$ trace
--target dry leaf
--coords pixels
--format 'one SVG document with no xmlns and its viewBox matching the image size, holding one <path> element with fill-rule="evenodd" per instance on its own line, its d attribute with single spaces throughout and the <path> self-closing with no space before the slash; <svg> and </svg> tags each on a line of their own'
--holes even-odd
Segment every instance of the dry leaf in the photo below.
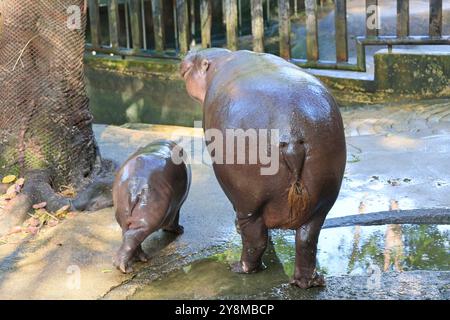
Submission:
<svg viewBox="0 0 450 320">
<path fill-rule="evenodd" d="M 60 221 L 56 220 L 53 219 L 51 220 L 47 223 L 49 227 L 52 227 L 56 226 L 59 222 Z"/>
<path fill-rule="evenodd" d="M 55 212 L 55 215 L 59 215 L 67 212 L 70 207 L 70 205 L 66 205 L 62 207 Z"/>
<path fill-rule="evenodd" d="M 67 186 L 62 186 L 61 189 L 60 194 L 66 197 L 69 197 L 74 198 L 76 196 L 76 192 L 75 188 L 71 185 Z"/>
<path fill-rule="evenodd" d="M 34 210 L 35 209 L 41 209 L 46 207 L 47 203 L 45 202 L 40 202 L 42 203 L 35 204 L 32 206 Z"/>
<path fill-rule="evenodd" d="M 8 175 L 4 177 L 3 176 L 2 183 L 8 184 L 14 182 L 16 180 L 16 176 L 14 175 Z"/>
<path fill-rule="evenodd" d="M 16 226 L 14 227 L 10 230 L 8 234 L 11 235 L 9 234 L 13 234 L 18 233 L 22 231 L 22 227 L 20 226 Z"/>
<path fill-rule="evenodd" d="M 14 192 L 8 193 L 5 194 L 0 197 L 5 200 L 10 200 L 12 199 L 17 195 L 15 191 Z"/>
<path fill-rule="evenodd" d="M 28 218 L 27 224 L 28 222 L 28 226 L 34 227 L 38 227 L 40 224 L 40 223 L 39 219 L 33 217 L 29 219 Z"/>
<path fill-rule="evenodd" d="M 19 178 L 16 182 L 15 184 L 21 187 L 24 185 L 25 181 L 25 179 L 23 178 Z"/>
<path fill-rule="evenodd" d="M 12 185 L 7 189 L 6 194 L 12 194 L 17 192 L 15 183 L 14 185 Z"/>
<path fill-rule="evenodd" d="M 74 211 L 70 211 L 72 212 L 68 212 L 66 215 L 66 217 L 71 218 L 75 217 L 76 216 L 76 212 Z"/>
<path fill-rule="evenodd" d="M 25 231 L 26 233 L 30 233 L 34 235 L 38 233 L 39 232 L 39 228 L 37 227 L 33 227 L 32 226 L 28 227 Z"/>
<path fill-rule="evenodd" d="M 113 271 L 110 269 L 104 269 L 100 271 L 103 273 L 110 273 Z"/>
</svg>

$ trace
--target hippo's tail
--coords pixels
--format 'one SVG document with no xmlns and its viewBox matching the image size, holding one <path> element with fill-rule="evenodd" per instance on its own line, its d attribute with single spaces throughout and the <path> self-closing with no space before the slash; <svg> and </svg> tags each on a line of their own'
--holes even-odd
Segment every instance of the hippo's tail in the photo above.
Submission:
<svg viewBox="0 0 450 320">
<path fill-rule="evenodd" d="M 147 204 L 148 200 L 148 190 L 149 188 L 146 180 L 140 177 L 133 177 L 129 182 L 128 188 L 129 190 L 128 199 L 129 215 L 132 216 L 135 209 L 139 202 L 142 206 L 143 205 Z"/>
<path fill-rule="evenodd" d="M 308 211 L 310 199 L 308 191 L 301 177 L 305 160 L 306 153 L 303 141 L 293 142 L 282 144 L 281 148 L 281 153 L 291 173 L 295 180 L 292 183 L 288 192 L 288 201 L 290 210 L 289 221 L 286 225 L 290 227 L 294 226 L 298 227 L 302 219 L 307 212 Z"/>
<path fill-rule="evenodd" d="M 288 200 L 290 208 L 290 222 L 295 223 L 299 221 L 300 216 L 307 212 L 309 204 L 309 194 L 303 182 L 300 179 L 291 184 L 288 195 Z"/>
</svg>

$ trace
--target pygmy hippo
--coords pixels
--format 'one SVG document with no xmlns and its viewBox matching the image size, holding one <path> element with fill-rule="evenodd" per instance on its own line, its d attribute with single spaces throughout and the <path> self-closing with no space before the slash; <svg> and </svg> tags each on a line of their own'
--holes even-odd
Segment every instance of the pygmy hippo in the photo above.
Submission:
<svg viewBox="0 0 450 320">
<path fill-rule="evenodd" d="M 346 161 L 346 148 L 343 123 L 337 103 L 321 82 L 298 67 L 274 55 L 242 51 L 231 52 L 225 49 L 211 48 L 188 53 L 181 63 L 181 74 L 185 81 L 188 94 L 203 105 L 203 127 L 209 152 L 213 160 L 213 169 L 222 188 L 236 211 L 238 227 L 241 233 L 243 248 L 240 261 L 232 266 L 232 271 L 244 273 L 256 272 L 262 268 L 262 256 L 268 243 L 268 228 L 296 229 L 296 253 L 294 278 L 291 283 L 302 288 L 324 285 L 324 278 L 316 272 L 316 256 L 318 237 L 325 218 L 337 198 L 343 177 Z M 244 138 L 251 137 L 250 130 L 261 132 L 271 132 L 271 143 L 263 145 L 261 138 L 258 143 L 258 155 L 265 151 L 278 161 L 278 171 L 264 175 L 262 169 L 268 166 L 259 158 L 255 163 L 234 161 L 230 163 L 228 159 L 236 159 L 235 155 L 254 153 L 247 141 L 242 151 L 226 138 L 221 150 L 217 143 L 217 136 L 211 138 L 210 131 L 221 132 L 225 138 L 229 129 L 244 131 Z M 227 160 L 219 163 L 214 159 L 218 154 Z M 234 151 L 234 155 L 227 155 Z"/>
<path fill-rule="evenodd" d="M 179 223 L 180 209 L 187 197 L 191 181 L 191 170 L 189 165 L 182 159 L 183 149 L 174 142 L 165 140 L 158 140 L 140 149 L 127 160 L 117 173 L 113 186 L 113 199 L 117 221 L 122 228 L 123 242 L 114 259 L 114 265 L 125 273 L 132 272 L 131 264 L 135 259 L 145 262 L 147 258 L 140 244 L 152 233 L 160 229 L 178 234 L 183 234 L 183 228 Z"/>
</svg>

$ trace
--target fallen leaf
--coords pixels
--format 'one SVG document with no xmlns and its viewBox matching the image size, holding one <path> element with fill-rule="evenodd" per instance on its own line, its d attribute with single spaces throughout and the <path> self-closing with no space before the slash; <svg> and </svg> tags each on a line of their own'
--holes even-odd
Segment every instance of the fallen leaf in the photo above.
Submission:
<svg viewBox="0 0 450 320">
<path fill-rule="evenodd" d="M 53 227 L 57 225 L 59 222 L 60 221 L 56 220 L 53 219 L 49 221 L 48 224 L 49 227 Z"/>
<path fill-rule="evenodd" d="M 349 163 L 355 163 L 361 161 L 359 157 L 353 154 L 351 154 L 352 159 L 347 161 Z"/>
<path fill-rule="evenodd" d="M 13 185 L 15 187 L 15 191 L 16 193 L 20 193 L 21 192 L 22 186 L 17 184 L 17 183 Z"/>
<path fill-rule="evenodd" d="M 60 190 L 60 194 L 66 197 L 69 197 L 74 198 L 76 195 L 76 191 L 74 187 L 70 185 L 68 186 L 62 186 Z"/>
<path fill-rule="evenodd" d="M 15 191 L 14 192 L 8 193 L 5 194 L 1 196 L 2 198 L 2 199 L 6 200 L 10 200 L 14 198 L 17 195 Z"/>
<path fill-rule="evenodd" d="M 26 233 L 30 233 L 34 235 L 38 233 L 39 232 L 39 228 L 37 227 L 33 227 L 32 226 L 28 227 L 25 231 Z"/>
<path fill-rule="evenodd" d="M 389 179 L 387 182 L 392 186 L 399 186 L 401 185 L 399 181 L 399 179 Z"/>
<path fill-rule="evenodd" d="M 40 202 L 42 203 L 35 204 L 32 206 L 34 210 L 35 209 L 40 209 L 46 207 L 47 203 L 45 202 Z"/>
<path fill-rule="evenodd" d="M 110 273 L 113 271 L 110 269 L 104 269 L 100 271 L 103 273 Z"/>
<path fill-rule="evenodd" d="M 66 213 L 67 213 L 67 212 L 70 207 L 70 205 L 66 205 L 62 207 L 55 212 L 55 215 L 60 215 Z"/>
<path fill-rule="evenodd" d="M 29 219 L 28 218 L 27 224 L 28 222 L 28 226 L 35 227 L 36 227 L 40 225 L 40 223 L 39 219 L 33 217 Z"/>
<path fill-rule="evenodd" d="M 66 216 L 66 217 L 71 218 L 75 217 L 76 216 L 76 212 L 74 211 L 70 211 L 72 212 L 68 212 Z"/>
<path fill-rule="evenodd" d="M 11 229 L 10 230 L 8 233 L 8 235 L 18 233 L 22 231 L 22 227 L 20 226 L 16 226 Z"/>
<path fill-rule="evenodd" d="M 7 189 L 6 194 L 10 194 L 17 193 L 16 187 L 15 183 L 14 185 L 12 185 Z"/>
<path fill-rule="evenodd" d="M 8 175 L 4 177 L 3 176 L 2 183 L 8 184 L 14 182 L 16 180 L 16 176 L 14 175 Z"/>
<path fill-rule="evenodd" d="M 24 185 L 25 181 L 25 179 L 23 178 L 19 178 L 16 182 L 15 184 L 21 187 Z"/>
</svg>

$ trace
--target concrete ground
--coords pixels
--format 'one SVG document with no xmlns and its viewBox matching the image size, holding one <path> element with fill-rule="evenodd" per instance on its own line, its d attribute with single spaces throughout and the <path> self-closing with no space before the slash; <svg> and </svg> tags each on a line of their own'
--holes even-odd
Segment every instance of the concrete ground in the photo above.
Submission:
<svg viewBox="0 0 450 320">
<path fill-rule="evenodd" d="M 121 233 L 111 208 L 92 213 L 78 213 L 54 227 L 44 229 L 36 236 L 17 234 L 0 239 L 0 299 L 75 299 L 124 298 L 133 293 L 136 287 L 134 279 L 147 283 L 159 276 L 215 252 L 235 237 L 233 210 L 218 184 L 210 167 L 204 164 L 194 164 L 191 192 L 181 212 L 181 223 L 185 228 L 185 234 L 177 238 L 159 231 L 144 242 L 144 249 L 152 258 L 149 263 L 135 265 L 136 274 L 123 275 L 112 267 L 111 257 L 120 244 Z M 348 152 L 348 162 L 343 186 L 338 200 L 328 217 L 334 217 L 360 213 L 362 202 L 365 212 L 387 211 L 391 200 L 398 201 L 400 209 L 450 207 L 450 161 L 450 102 L 440 100 L 401 105 L 342 108 L 346 129 Z M 97 125 L 94 128 L 103 157 L 122 162 L 139 147 L 159 138 L 187 137 L 199 142 L 201 135 L 200 129 L 144 125 L 131 128 Z M 430 298 L 446 298 L 437 288 L 448 287 L 450 283 L 448 273 L 429 276 L 425 273 L 411 274 L 412 278 L 421 280 L 431 292 L 438 292 Z M 316 298 L 351 297 L 358 288 L 339 285 L 342 281 L 337 277 L 330 277 L 328 294 Z M 405 286 L 396 286 L 397 280 L 409 277 L 394 274 L 387 276 L 392 297 L 409 298 L 399 293 Z M 358 277 L 352 277 L 349 283 L 358 282 Z M 365 298 L 378 297 L 365 293 Z"/>
</svg>

